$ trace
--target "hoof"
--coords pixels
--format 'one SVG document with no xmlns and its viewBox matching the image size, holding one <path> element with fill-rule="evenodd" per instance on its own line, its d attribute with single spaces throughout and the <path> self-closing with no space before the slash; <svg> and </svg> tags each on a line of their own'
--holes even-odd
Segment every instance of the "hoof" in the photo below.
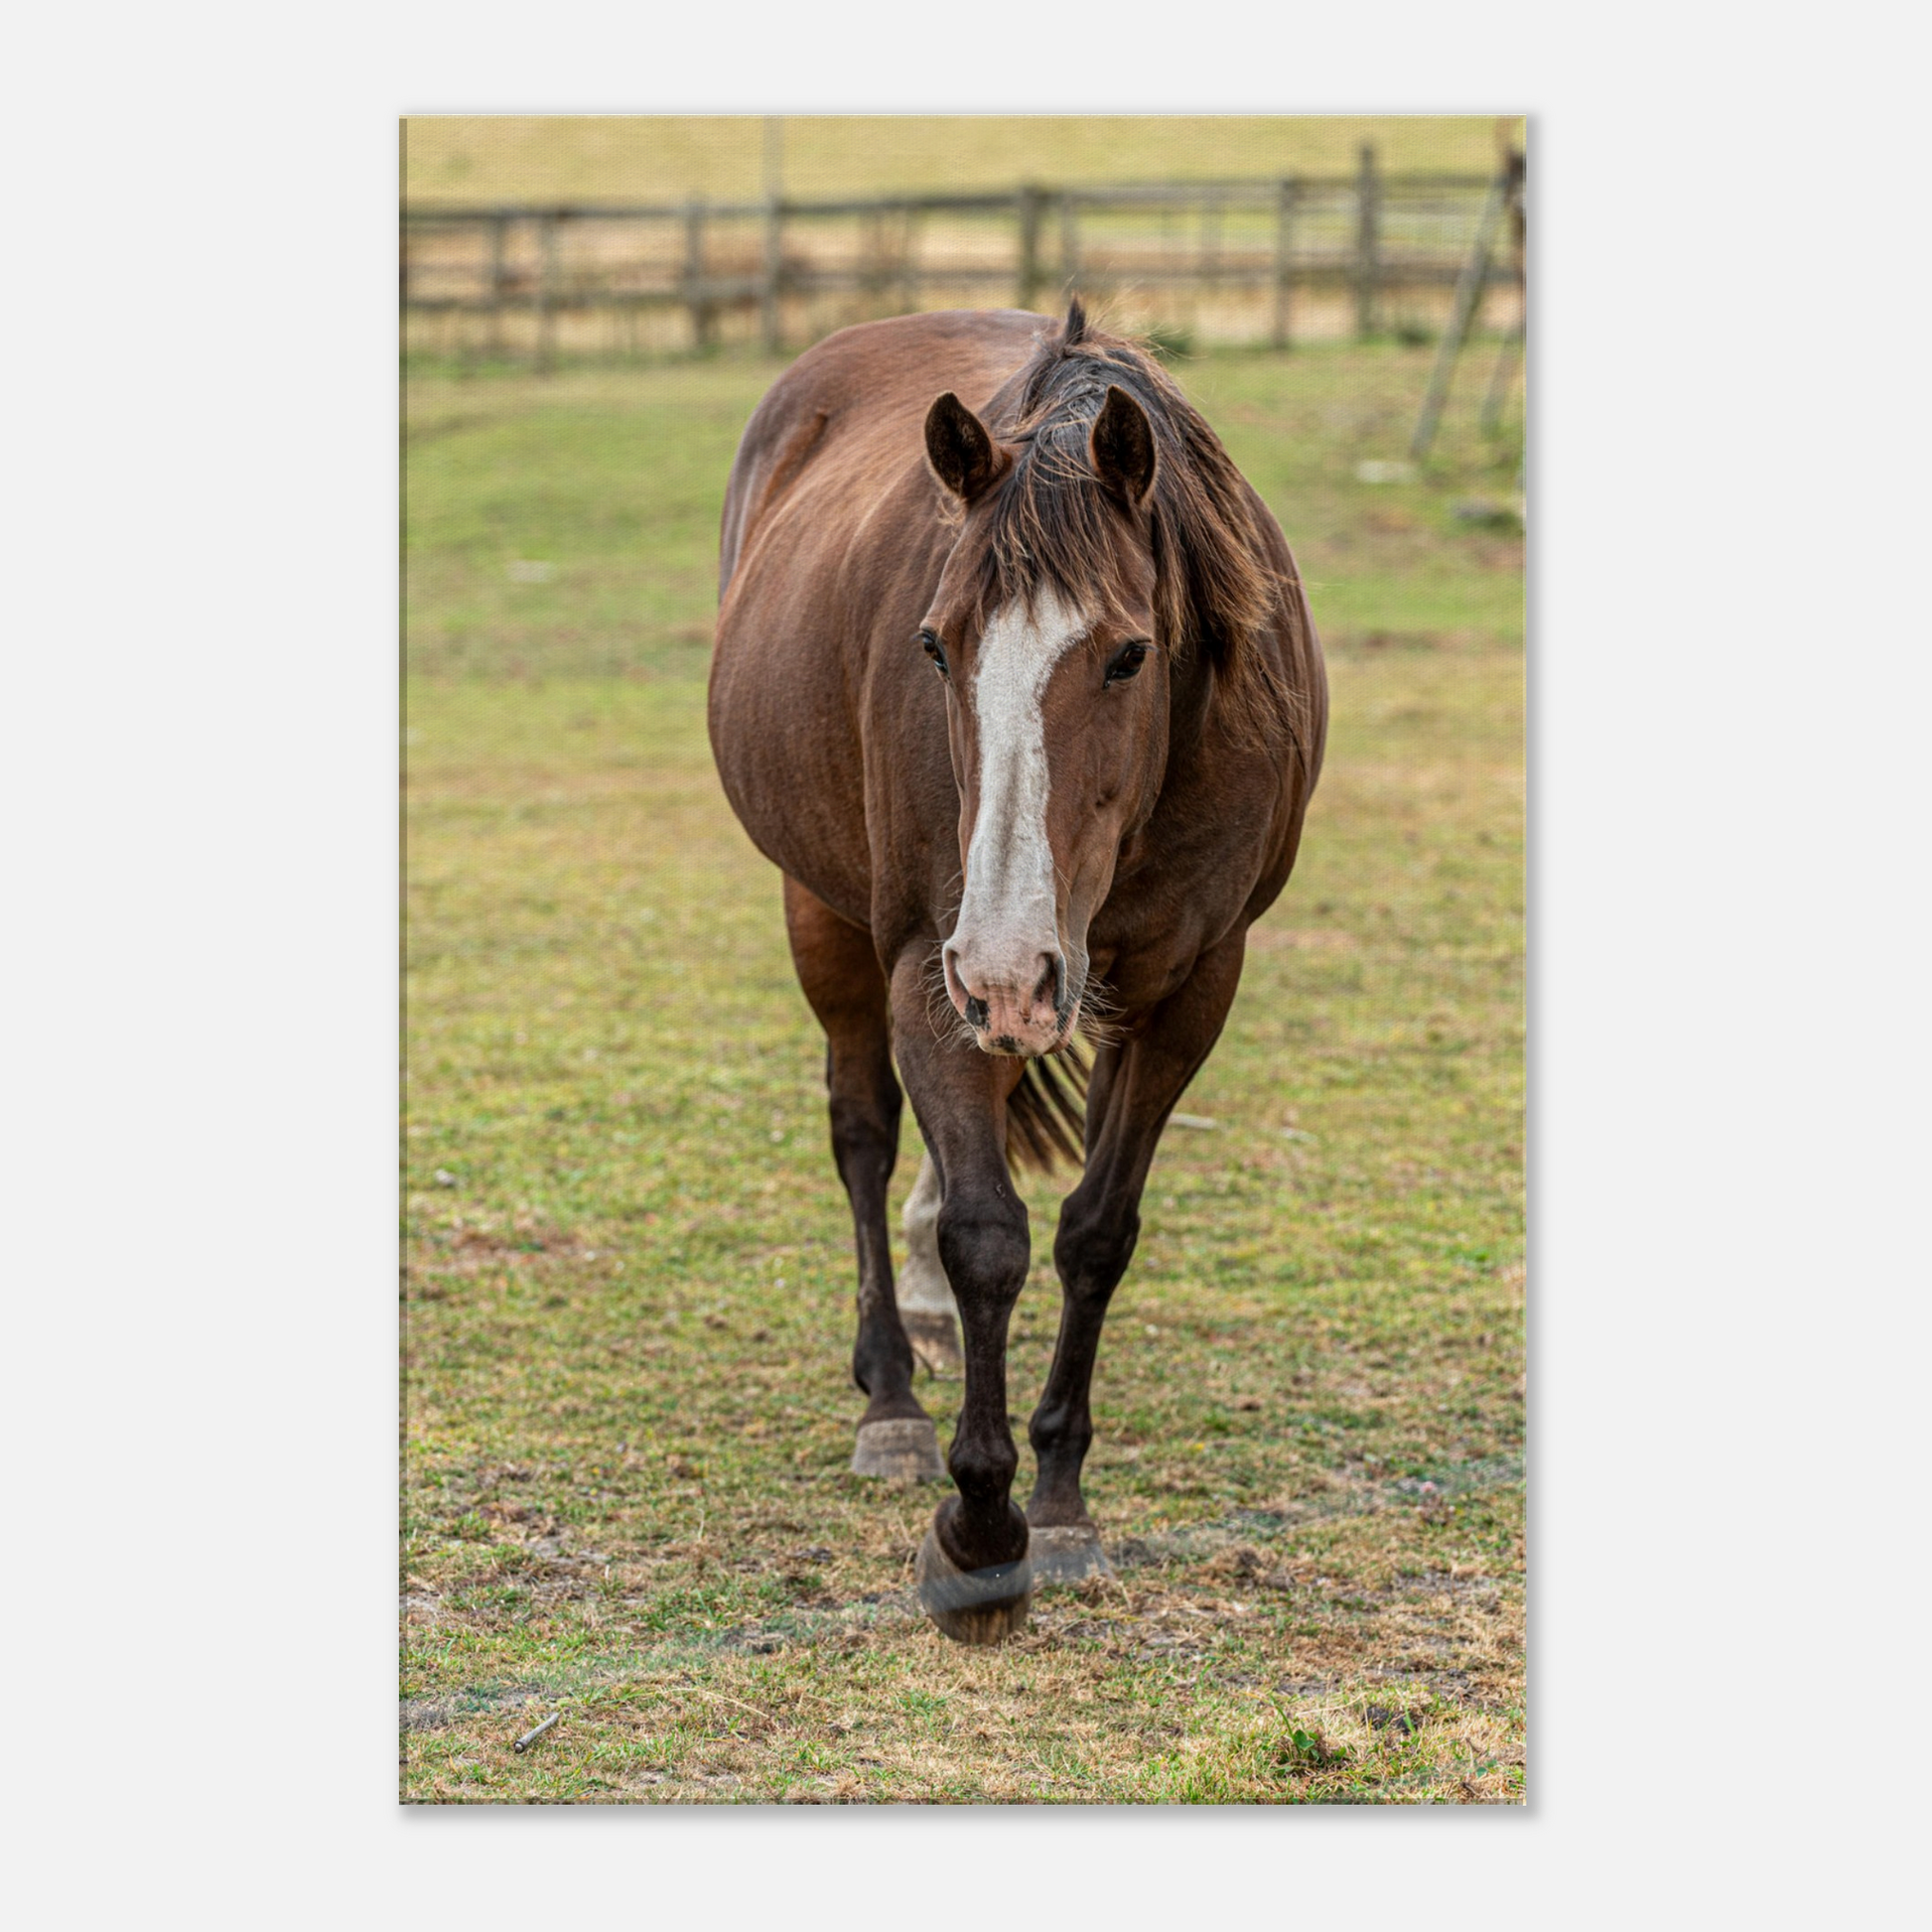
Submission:
<svg viewBox="0 0 1932 1932">
<path fill-rule="evenodd" d="M 1030 1554 L 1035 1587 L 1074 1585 L 1094 1576 L 1112 1577 L 1115 1573 L 1101 1546 L 1097 1530 L 1090 1524 L 1036 1528 L 1031 1529 Z"/>
<path fill-rule="evenodd" d="M 921 1606 L 940 1631 L 953 1640 L 968 1645 L 995 1645 L 1027 1626 L 1034 1586 L 1031 1554 L 1009 1564 L 974 1572 L 961 1572 L 947 1556 L 929 1526 L 915 1560 L 915 1577 Z"/>
<path fill-rule="evenodd" d="M 900 1311 L 900 1318 L 916 1361 L 935 1376 L 957 1376 L 963 1371 L 963 1354 L 956 1321 L 950 1313 Z"/>
<path fill-rule="evenodd" d="M 850 1472 L 865 1477 L 928 1480 L 943 1480 L 947 1474 L 933 1423 L 924 1417 L 877 1421 L 860 1426 Z"/>
</svg>

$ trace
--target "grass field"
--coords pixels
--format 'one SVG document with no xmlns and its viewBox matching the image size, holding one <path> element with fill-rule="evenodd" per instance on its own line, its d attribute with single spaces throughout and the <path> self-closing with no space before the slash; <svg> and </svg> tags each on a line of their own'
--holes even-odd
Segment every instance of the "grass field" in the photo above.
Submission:
<svg viewBox="0 0 1932 1932">
<path fill-rule="evenodd" d="M 1453 514 L 1458 499 L 1509 492 L 1515 456 L 1480 444 L 1462 398 L 1427 478 L 1375 487 L 1355 480 L 1358 460 L 1398 456 L 1429 352 L 1380 345 L 1202 359 L 1177 370 L 1288 528 L 1330 649 L 1334 729 L 1297 879 L 1256 934 L 1231 1025 L 1183 1106 L 1215 1127 L 1170 1131 L 1149 1186 L 1143 1240 L 1101 1347 L 1087 1496 L 1120 1569 L 1116 1583 L 1042 1594 L 1029 1635 L 995 1652 L 951 1647 L 915 1611 L 909 1563 L 935 1492 L 860 1483 L 845 1472 L 861 1401 L 848 1382 L 854 1265 L 821 1106 L 822 1041 L 790 975 L 773 875 L 730 818 L 712 772 L 702 719 L 717 507 L 736 435 L 774 365 L 714 362 L 556 376 L 411 377 L 406 391 L 408 896 L 402 1794 L 411 1801 L 1520 1801 L 1524 1791 L 1521 537 Z M 1016 1317 L 1011 1388 L 1023 1418 L 1041 1384 L 1057 1312 L 1048 1256 L 1056 1189 L 1030 1181 L 1036 1270 Z M 920 1379 L 944 1439 L 959 1387 Z M 523 1756 L 509 1740 L 552 1711 L 562 1721 Z M 895 1206 L 917 1167 L 909 1118 Z"/>
<path fill-rule="evenodd" d="M 783 191 L 800 198 L 939 190 L 1006 189 L 1025 179 L 1059 185 L 1353 172 L 1360 143 L 1372 141 L 1386 170 L 1487 171 L 1496 161 L 1494 116 L 804 116 L 784 117 L 781 138 Z M 748 201 L 763 196 L 765 122 L 756 116 L 418 116 L 405 122 L 402 187 L 413 205 L 582 201 Z M 1507 117 L 1520 141 L 1521 117 Z"/>
</svg>

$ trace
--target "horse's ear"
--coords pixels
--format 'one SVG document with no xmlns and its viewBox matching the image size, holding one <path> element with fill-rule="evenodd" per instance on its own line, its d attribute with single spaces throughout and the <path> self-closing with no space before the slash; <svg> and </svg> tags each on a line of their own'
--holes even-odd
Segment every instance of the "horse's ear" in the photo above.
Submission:
<svg viewBox="0 0 1932 1932">
<path fill-rule="evenodd" d="M 1093 424 L 1088 447 L 1095 473 L 1101 483 L 1131 509 L 1140 509 L 1152 488 L 1158 466 L 1158 455 L 1152 426 L 1142 405 L 1126 390 L 1116 385 L 1108 388 L 1106 399 Z"/>
<path fill-rule="evenodd" d="M 932 470 L 943 484 L 962 500 L 971 501 L 995 481 L 1004 466 L 983 423 L 949 391 L 939 396 L 929 408 L 924 427 L 925 448 Z"/>
</svg>

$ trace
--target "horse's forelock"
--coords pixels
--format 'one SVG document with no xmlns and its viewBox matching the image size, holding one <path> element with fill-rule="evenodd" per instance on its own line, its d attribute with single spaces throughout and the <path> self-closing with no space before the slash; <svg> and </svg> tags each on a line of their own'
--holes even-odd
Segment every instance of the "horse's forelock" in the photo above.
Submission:
<svg viewBox="0 0 1932 1932">
<path fill-rule="evenodd" d="M 1242 479 L 1211 429 L 1141 344 L 1094 330 L 1076 297 L 1061 328 L 1041 340 L 1035 354 L 989 405 L 989 429 L 1020 454 L 991 507 L 978 591 L 984 614 L 1018 598 L 1031 608 L 1045 587 L 1099 615 L 1117 612 L 1122 573 L 1117 518 L 1094 474 L 1087 443 L 1110 387 L 1125 389 L 1150 418 L 1159 457 L 1154 486 L 1144 513 L 1157 574 L 1157 621 L 1172 648 L 1202 651 L 1214 662 L 1235 720 L 1268 736 L 1270 725 L 1295 727 L 1285 693 L 1275 691 L 1257 635 L 1273 617 L 1292 607 L 1252 520 Z"/>
</svg>

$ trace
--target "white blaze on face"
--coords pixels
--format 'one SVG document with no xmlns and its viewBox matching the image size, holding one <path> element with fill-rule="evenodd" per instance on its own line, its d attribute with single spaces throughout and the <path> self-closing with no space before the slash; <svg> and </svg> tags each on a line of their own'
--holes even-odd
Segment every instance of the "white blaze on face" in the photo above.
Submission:
<svg viewBox="0 0 1932 1932">
<path fill-rule="evenodd" d="M 1022 603 L 999 611 L 981 638 L 973 690 L 978 742 L 978 801 L 954 942 L 961 954 L 989 972 L 1025 974 L 1038 957 L 1058 951 L 1054 863 L 1046 828 L 1048 770 L 1041 703 L 1050 674 L 1065 652 L 1088 632 L 1089 620 L 1042 586 L 1031 615 Z"/>
</svg>

